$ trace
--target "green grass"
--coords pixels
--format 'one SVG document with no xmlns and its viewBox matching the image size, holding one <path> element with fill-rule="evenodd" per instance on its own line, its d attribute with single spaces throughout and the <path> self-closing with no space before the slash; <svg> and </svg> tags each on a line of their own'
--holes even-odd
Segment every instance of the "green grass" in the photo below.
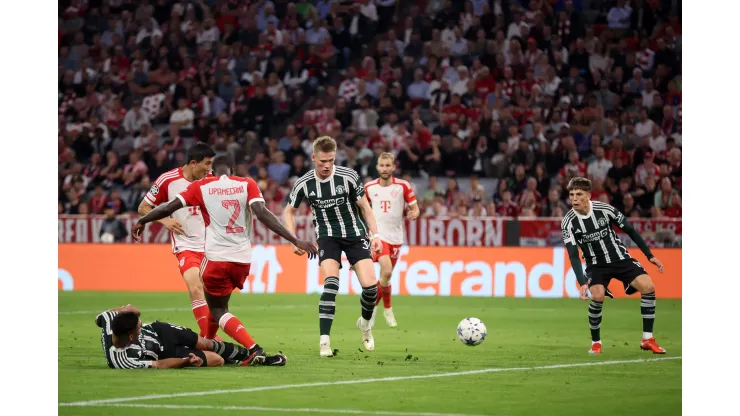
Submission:
<svg viewBox="0 0 740 416">
<path fill-rule="evenodd" d="M 586 353 L 590 345 L 586 301 L 566 299 L 461 298 L 457 297 L 394 297 L 394 310 L 400 327 L 390 330 L 379 313 L 375 329 L 376 350 L 371 353 L 361 351 L 360 332 L 354 325 L 360 311 L 359 297 L 339 296 L 332 336 L 332 347 L 340 350 L 337 357 L 329 359 L 318 356 L 318 296 L 301 295 L 245 295 L 232 297 L 232 312 L 239 317 L 253 336 L 268 352 L 282 350 L 290 359 L 284 368 L 218 368 L 126 371 L 108 369 L 100 345 L 100 330 L 93 324 L 96 312 L 129 303 L 141 308 L 143 322 L 160 320 L 194 328 L 195 324 L 186 293 L 121 293 L 59 292 L 59 402 L 68 402 L 279 385 L 435 374 L 494 368 L 515 368 L 656 358 L 651 353 L 640 351 L 641 322 L 638 298 L 605 301 L 602 331 L 605 352 L 597 358 Z M 378 411 L 502 415 L 619 415 L 630 414 L 675 415 L 681 412 L 681 359 L 665 361 L 483 373 L 458 376 L 298 388 L 131 401 L 134 405 L 202 405 L 216 408 L 200 410 L 114 407 L 110 406 L 58 407 L 61 415 L 167 415 L 199 412 L 217 416 L 235 414 L 296 415 L 297 411 L 223 409 L 227 406 L 256 406 L 287 409 L 309 408 L 322 409 L 321 415 L 334 415 L 331 409 L 355 409 L 373 414 Z M 658 299 L 656 337 L 671 358 L 681 356 L 681 301 Z M 486 342 L 476 347 L 466 347 L 456 339 L 456 324 L 466 316 L 479 317 L 488 327 Z"/>
</svg>

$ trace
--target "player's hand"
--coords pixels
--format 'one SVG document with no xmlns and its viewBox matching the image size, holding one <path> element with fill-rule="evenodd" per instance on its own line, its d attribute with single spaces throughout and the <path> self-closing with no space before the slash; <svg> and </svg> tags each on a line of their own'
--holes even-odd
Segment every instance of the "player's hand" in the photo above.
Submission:
<svg viewBox="0 0 740 416">
<path fill-rule="evenodd" d="M 588 285 L 584 284 L 580 286 L 580 299 L 583 300 L 587 300 L 589 299 L 588 292 Z"/>
<path fill-rule="evenodd" d="M 306 253 L 305 252 L 305 251 L 299 248 L 294 244 L 291 244 L 294 254 L 301 256 Z"/>
<path fill-rule="evenodd" d="M 653 257 L 648 260 L 656 266 L 658 267 L 660 273 L 663 273 L 664 271 L 664 267 L 660 260 L 655 257 Z"/>
<path fill-rule="evenodd" d="M 420 211 L 418 210 L 409 210 L 406 217 L 409 220 L 414 220 L 418 218 Z"/>
<path fill-rule="evenodd" d="M 184 235 L 184 230 L 182 227 L 181 223 L 177 220 L 173 218 L 165 218 L 159 221 L 168 231 L 172 232 L 177 235 Z"/>
<path fill-rule="evenodd" d="M 135 241 L 140 242 L 142 241 L 142 233 L 145 227 L 145 225 L 137 222 L 133 226 L 131 232 L 132 237 Z"/>
<path fill-rule="evenodd" d="M 318 253 L 317 246 L 313 243 L 308 241 L 302 240 L 298 240 L 295 245 L 296 248 L 303 252 L 308 253 L 309 260 L 317 257 Z"/>
<path fill-rule="evenodd" d="M 133 312 L 138 316 L 140 317 L 141 313 L 140 313 L 139 309 L 134 306 L 130 304 L 128 304 L 123 307 L 127 312 Z"/>
<path fill-rule="evenodd" d="M 372 248 L 375 253 L 379 253 L 382 251 L 382 247 L 383 247 L 381 239 L 377 237 L 376 237 L 372 239 Z"/>
<path fill-rule="evenodd" d="M 203 364 L 203 360 L 199 357 L 192 353 L 190 353 L 188 357 L 183 359 L 186 360 L 190 366 L 199 367 Z"/>
</svg>

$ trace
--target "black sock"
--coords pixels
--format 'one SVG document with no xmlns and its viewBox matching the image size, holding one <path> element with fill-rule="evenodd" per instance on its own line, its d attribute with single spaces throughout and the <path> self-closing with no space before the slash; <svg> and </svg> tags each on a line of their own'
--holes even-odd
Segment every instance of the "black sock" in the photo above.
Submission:
<svg viewBox="0 0 740 416">
<path fill-rule="evenodd" d="M 370 320 L 372 316 L 373 312 L 375 306 L 378 293 L 377 292 L 377 283 L 367 287 L 363 287 L 362 291 L 361 300 L 362 317 L 366 320 Z"/>
<path fill-rule="evenodd" d="M 602 312 L 603 302 L 597 302 L 592 300 L 590 302 L 588 312 L 590 329 L 591 331 L 592 341 L 600 341 L 600 326 L 602 319 Z"/>
<path fill-rule="evenodd" d="M 643 294 L 641 297 L 641 313 L 643 320 L 643 332 L 647 332 L 652 333 L 654 324 L 655 317 L 656 303 L 656 298 L 655 291 L 651 293 Z"/>
<path fill-rule="evenodd" d="M 336 307 L 335 299 L 339 288 L 339 281 L 338 277 L 327 277 L 324 282 L 323 292 L 320 299 L 319 306 L 320 335 L 329 335 L 333 321 Z"/>
<path fill-rule="evenodd" d="M 214 347 L 213 351 L 225 359 L 226 364 L 246 360 L 249 356 L 248 350 L 240 345 L 238 345 L 227 342 L 212 340 Z"/>
</svg>

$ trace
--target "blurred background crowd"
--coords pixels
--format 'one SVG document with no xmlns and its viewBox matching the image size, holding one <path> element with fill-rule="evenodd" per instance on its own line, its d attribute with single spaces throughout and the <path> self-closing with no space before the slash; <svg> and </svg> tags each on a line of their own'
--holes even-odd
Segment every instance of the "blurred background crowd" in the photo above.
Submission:
<svg viewBox="0 0 740 416">
<path fill-rule="evenodd" d="M 293 181 L 311 169 L 312 139 L 327 134 L 338 140 L 337 164 L 353 168 L 367 181 L 376 176 L 376 155 L 389 150 L 397 156 L 396 175 L 414 184 L 425 216 L 561 217 L 569 208 L 565 186 L 572 176 L 588 176 L 594 183 L 593 199 L 609 202 L 631 217 L 681 218 L 681 0 L 313 0 L 287 1 L 209 0 L 59 0 L 58 94 L 59 214 L 133 213 L 157 176 L 184 163 L 188 147 L 199 140 L 210 144 L 219 154 L 230 152 L 237 161 L 237 174 L 256 178 L 273 212 L 281 212 Z"/>
</svg>

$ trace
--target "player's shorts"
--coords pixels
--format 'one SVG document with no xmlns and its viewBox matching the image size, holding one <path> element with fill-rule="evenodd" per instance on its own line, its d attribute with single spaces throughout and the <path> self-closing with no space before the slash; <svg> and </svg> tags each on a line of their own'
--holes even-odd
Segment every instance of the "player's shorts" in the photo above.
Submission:
<svg viewBox="0 0 740 416">
<path fill-rule="evenodd" d="M 185 272 L 193 267 L 198 268 L 200 267 L 204 257 L 204 253 L 186 250 L 180 252 L 176 254 L 178 261 L 178 265 L 181 275 L 184 275 Z"/>
<path fill-rule="evenodd" d="M 372 259 L 371 249 L 371 245 L 369 240 L 365 238 L 338 238 L 325 236 L 318 239 L 319 259 L 319 264 L 327 259 L 332 259 L 338 262 L 341 269 L 341 261 L 342 251 L 346 254 L 348 261 L 352 267 L 358 262 L 365 259 Z"/>
<path fill-rule="evenodd" d="M 380 253 L 372 252 L 373 260 L 375 262 L 377 262 L 379 258 L 386 255 L 389 256 L 392 264 L 394 267 L 398 259 L 401 245 L 402 244 L 395 245 L 389 243 L 385 241 L 382 241 L 382 248 Z"/>
<path fill-rule="evenodd" d="M 636 277 L 648 273 L 636 259 L 625 259 L 611 263 L 600 265 L 587 265 L 586 271 L 587 283 L 589 286 L 598 285 L 608 286 L 612 278 L 619 280 L 627 287 Z"/>
<path fill-rule="evenodd" d="M 215 261 L 204 259 L 201 268 L 201 277 L 203 281 L 205 291 L 210 294 L 216 296 L 228 296 L 236 289 L 241 290 L 250 272 L 250 263 L 242 263 Z"/>
<path fill-rule="evenodd" d="M 197 349 L 198 334 L 187 328 L 182 327 L 165 322 L 156 321 L 150 325 L 159 336 L 160 341 L 162 342 L 163 352 L 158 357 L 160 360 L 170 358 L 186 358 L 192 353 L 199 357 L 204 361 L 202 367 L 207 366 L 207 360 L 203 351 Z"/>
</svg>

